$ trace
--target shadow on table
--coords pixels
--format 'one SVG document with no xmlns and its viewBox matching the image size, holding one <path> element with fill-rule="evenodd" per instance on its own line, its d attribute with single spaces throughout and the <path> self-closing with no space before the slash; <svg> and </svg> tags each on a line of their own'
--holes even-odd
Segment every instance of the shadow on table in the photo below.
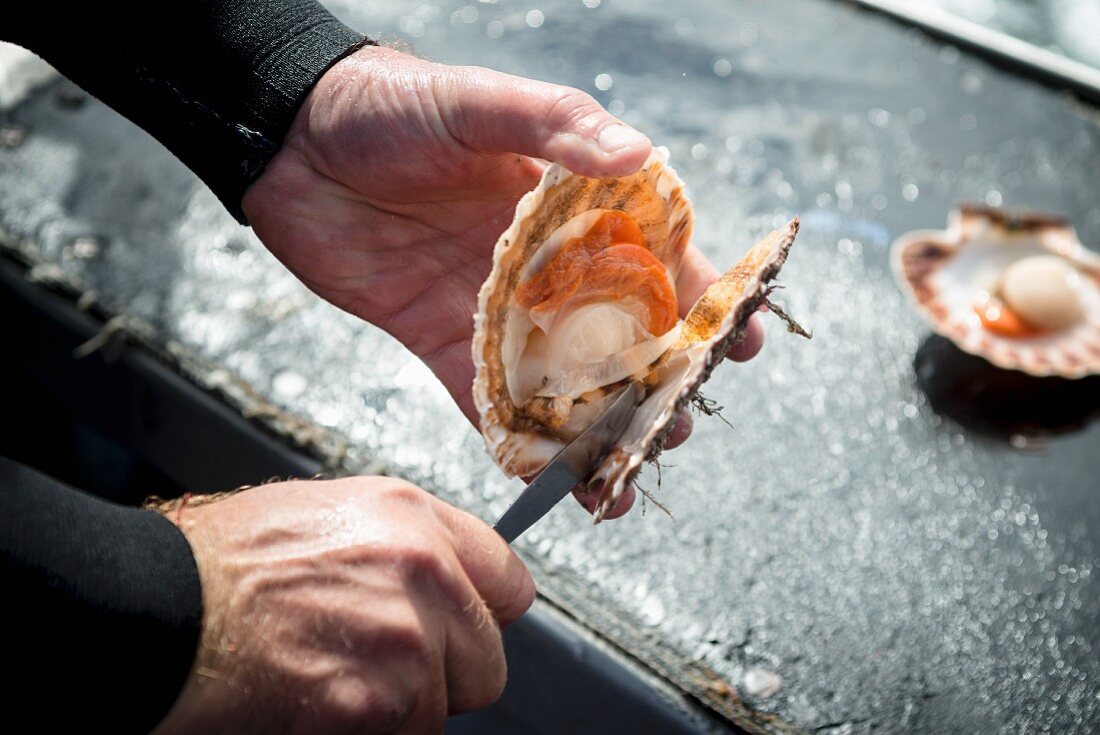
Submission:
<svg viewBox="0 0 1100 735">
<path fill-rule="evenodd" d="M 979 357 L 964 352 L 940 335 L 929 335 L 917 350 L 914 361 L 918 384 L 937 413 L 952 419 L 968 429 L 1004 438 L 1031 437 L 1065 433 L 1081 429 L 1100 414 L 1100 375 L 1073 380 L 1055 377 L 1037 378 L 1021 372 L 999 368 Z"/>
</svg>

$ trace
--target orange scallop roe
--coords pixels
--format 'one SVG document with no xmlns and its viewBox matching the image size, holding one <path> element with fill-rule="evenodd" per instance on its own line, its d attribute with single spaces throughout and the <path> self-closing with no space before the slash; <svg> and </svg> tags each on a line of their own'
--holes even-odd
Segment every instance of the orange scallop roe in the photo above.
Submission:
<svg viewBox="0 0 1100 735">
<path fill-rule="evenodd" d="M 998 335 L 1013 338 L 1023 338 L 1035 336 L 1041 331 L 1032 326 L 1023 319 L 1002 300 L 984 292 L 974 301 L 973 309 L 980 319 L 983 328 Z"/>
<path fill-rule="evenodd" d="M 631 216 L 619 210 L 602 214 L 584 236 L 571 238 L 539 273 L 518 285 L 515 296 L 518 304 L 535 312 L 548 312 L 560 309 L 568 300 L 574 306 L 617 300 L 633 297 L 646 307 L 645 328 L 656 337 L 666 333 L 677 323 L 677 299 L 665 267 L 646 246 L 643 233 Z"/>
</svg>

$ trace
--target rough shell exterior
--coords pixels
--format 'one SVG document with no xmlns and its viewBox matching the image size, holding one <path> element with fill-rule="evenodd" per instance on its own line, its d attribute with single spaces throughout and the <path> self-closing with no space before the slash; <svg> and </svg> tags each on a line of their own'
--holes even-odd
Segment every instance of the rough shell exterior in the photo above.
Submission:
<svg viewBox="0 0 1100 735">
<path fill-rule="evenodd" d="M 1061 217 L 1040 213 L 1013 214 L 997 209 L 964 205 L 952 213 L 947 231 L 920 230 L 901 236 L 892 246 L 891 259 L 896 278 L 937 333 L 953 341 L 962 350 L 982 357 L 995 365 L 1036 375 L 1075 378 L 1100 373 L 1100 255 L 1082 246 L 1073 228 Z M 971 309 L 975 294 L 987 286 L 989 268 L 1001 268 L 1019 258 L 1037 254 L 1056 254 L 1076 267 L 1084 282 L 1085 316 L 1079 324 L 1061 331 L 1029 338 L 1004 337 L 983 328 Z"/>
<path fill-rule="evenodd" d="M 743 338 L 751 317 L 766 299 L 769 283 L 778 275 L 798 232 L 799 222 L 796 217 L 784 227 L 772 232 L 759 242 L 700 297 L 685 319 L 680 343 L 669 350 L 672 356 L 664 370 L 677 371 L 677 363 L 686 361 L 677 375 L 662 378 L 660 385 L 669 387 L 663 391 L 660 386 L 639 409 L 625 435 L 638 437 L 612 452 L 596 472 L 593 481 L 603 481 L 604 485 L 596 515 L 597 522 L 625 491 L 640 470 L 643 461 L 659 452 L 672 428 L 679 410 L 688 404 L 732 345 Z M 807 335 L 790 323 L 792 330 Z"/>
<path fill-rule="evenodd" d="M 679 276 L 681 259 L 690 241 L 693 217 L 682 181 L 667 164 L 668 150 L 658 148 L 637 174 L 615 179 L 594 179 L 576 175 L 556 165 L 549 166 L 537 188 L 520 200 L 513 223 L 497 242 L 492 272 L 480 291 L 472 355 L 476 370 L 474 395 L 488 452 L 509 476 L 536 474 L 565 443 L 533 428 L 530 419 L 520 414 L 508 395 L 501 349 L 510 303 L 525 268 L 547 237 L 558 227 L 580 213 L 594 209 L 621 209 L 632 215 L 642 229 L 651 250 L 668 268 L 674 280 Z M 599 521 L 628 487 L 644 461 L 658 453 L 680 409 L 688 403 L 731 345 L 742 337 L 752 314 L 766 297 L 768 286 L 785 260 L 799 227 L 796 219 L 757 244 L 695 303 L 683 324 L 680 341 L 654 365 L 659 380 L 638 409 L 619 446 L 610 453 L 593 476 L 592 484 L 603 487 L 595 518 Z"/>
</svg>

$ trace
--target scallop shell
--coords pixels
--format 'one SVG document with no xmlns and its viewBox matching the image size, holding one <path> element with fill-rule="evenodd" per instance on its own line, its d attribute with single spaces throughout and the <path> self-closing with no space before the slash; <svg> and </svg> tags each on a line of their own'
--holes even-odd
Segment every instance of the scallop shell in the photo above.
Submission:
<svg viewBox="0 0 1100 735">
<path fill-rule="evenodd" d="M 622 210 L 631 215 L 643 231 L 648 249 L 664 264 L 677 292 L 681 292 L 680 265 L 692 233 L 693 215 L 683 182 L 667 164 L 668 150 L 658 147 L 638 172 L 627 177 L 595 179 L 574 174 L 556 164 L 548 167 L 539 185 L 519 202 L 513 222 L 496 244 L 492 271 L 481 289 L 472 350 L 476 370 L 474 398 L 488 452 L 508 476 L 535 474 L 568 442 L 537 425 L 514 404 L 507 383 L 503 345 L 515 291 L 526 269 L 547 239 L 565 223 L 590 210 Z M 742 336 L 751 316 L 766 296 L 768 282 L 779 272 L 799 226 L 796 220 L 759 243 L 699 299 L 681 324 L 678 341 L 650 366 L 646 383 L 651 387 L 621 439 L 596 472 L 591 483 L 602 485 L 597 522 L 624 492 L 645 459 L 656 454 L 671 428 L 679 408 L 687 403 L 730 345 Z"/>
<path fill-rule="evenodd" d="M 1056 215 L 1036 213 L 1016 214 L 993 208 L 962 206 L 951 214 L 947 231 L 924 230 L 907 233 L 893 243 L 891 258 L 896 279 L 937 333 L 953 341 L 961 350 L 980 356 L 1000 367 L 1022 371 L 1035 376 L 1060 376 L 1075 379 L 1100 372 L 1100 255 L 1083 247 L 1071 225 Z M 1056 255 L 1072 265 L 1081 276 L 1080 300 L 1084 315 L 1076 324 L 1062 330 L 1029 337 L 1006 337 L 984 328 L 973 309 L 975 295 L 991 286 L 1012 263 L 1034 255 Z"/>
</svg>

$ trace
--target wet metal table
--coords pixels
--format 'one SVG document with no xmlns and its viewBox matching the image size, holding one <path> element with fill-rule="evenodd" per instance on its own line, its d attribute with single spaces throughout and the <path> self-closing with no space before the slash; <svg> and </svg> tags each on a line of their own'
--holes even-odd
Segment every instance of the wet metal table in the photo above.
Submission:
<svg viewBox="0 0 1100 735">
<path fill-rule="evenodd" d="M 660 487 L 651 469 L 639 481 L 675 514 L 675 521 L 652 507 L 594 528 L 580 508 L 564 505 L 519 542 L 547 600 L 689 698 L 741 727 L 769 731 L 1094 732 L 1100 729 L 1100 436 L 1098 380 L 1038 381 L 996 371 L 934 337 L 905 303 L 886 265 L 891 239 L 911 228 L 941 228 L 956 200 L 1061 212 L 1073 221 L 1085 242 L 1100 243 L 1100 115 L 1095 108 L 881 16 L 829 1 L 501 0 L 338 4 L 334 10 L 364 32 L 405 39 L 425 55 L 450 63 L 483 65 L 583 88 L 669 149 L 697 204 L 697 244 L 720 265 L 731 263 L 759 236 L 795 213 L 804 220 L 777 299 L 815 333 L 812 343 L 787 335 L 777 319 L 767 319 L 768 345 L 757 360 L 719 369 L 705 391 L 732 425 L 699 418 L 691 442 L 667 456 Z M 167 153 L 94 100 L 83 101 L 62 81 L 41 88 L 1 117 L 0 218 L 4 248 L 30 265 L 29 278 L 75 289 L 113 318 L 110 332 L 144 343 L 195 382 L 341 472 L 387 472 L 407 477 L 487 520 L 498 516 L 522 486 L 503 478 L 432 374 L 387 336 L 311 296 Z"/>
</svg>

